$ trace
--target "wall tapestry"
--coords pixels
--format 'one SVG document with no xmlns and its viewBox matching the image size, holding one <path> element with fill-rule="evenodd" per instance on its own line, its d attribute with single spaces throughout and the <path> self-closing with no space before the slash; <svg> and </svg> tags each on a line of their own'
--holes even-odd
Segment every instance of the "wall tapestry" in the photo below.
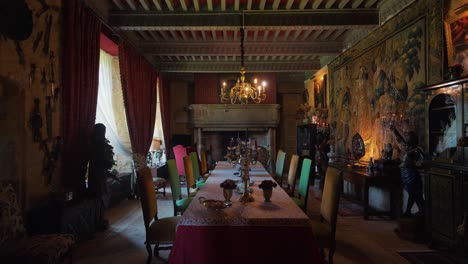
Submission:
<svg viewBox="0 0 468 264">
<path fill-rule="evenodd" d="M 368 160 L 371 156 L 375 159 L 380 158 L 384 143 L 395 143 L 389 127 L 393 125 L 400 130 L 414 130 L 421 134 L 424 130 L 424 96 L 418 88 L 424 87 L 426 78 L 426 44 L 425 19 L 423 17 L 401 29 L 365 51 L 360 55 L 348 60 L 332 72 L 332 86 L 330 90 L 330 121 L 335 140 L 335 150 L 338 156 L 344 156 L 351 148 L 351 137 L 356 133 L 360 134 L 364 142 L 366 155 L 363 159 Z M 424 136 L 419 134 L 420 142 L 424 141 Z M 398 158 L 398 150 L 395 150 L 396 158 Z"/>
</svg>

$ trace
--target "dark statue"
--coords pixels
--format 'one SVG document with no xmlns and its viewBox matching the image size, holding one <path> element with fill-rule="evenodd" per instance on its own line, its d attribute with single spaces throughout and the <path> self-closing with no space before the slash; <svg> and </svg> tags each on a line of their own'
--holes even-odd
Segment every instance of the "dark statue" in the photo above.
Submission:
<svg viewBox="0 0 468 264">
<path fill-rule="evenodd" d="M 111 168 L 115 165 L 113 148 L 109 143 L 105 136 L 106 128 L 103 124 L 99 123 L 94 125 L 94 128 L 90 144 L 88 176 L 88 191 L 89 197 L 98 200 L 100 203 L 99 218 L 104 229 L 107 225 L 107 221 L 103 219 L 104 211 L 108 206 L 110 196 L 107 184 L 107 177 L 114 177 L 110 172 Z"/>
<path fill-rule="evenodd" d="M 408 192 L 408 198 L 407 205 L 404 216 L 411 216 L 411 209 L 415 202 L 417 205 L 420 213 L 424 212 L 423 185 L 421 176 L 418 171 L 417 162 L 424 159 L 424 152 L 418 146 L 418 139 L 416 134 L 413 130 L 406 133 L 404 138 L 394 126 L 389 127 L 392 131 L 398 142 L 405 152 L 400 163 L 401 176 L 404 189 Z"/>
</svg>

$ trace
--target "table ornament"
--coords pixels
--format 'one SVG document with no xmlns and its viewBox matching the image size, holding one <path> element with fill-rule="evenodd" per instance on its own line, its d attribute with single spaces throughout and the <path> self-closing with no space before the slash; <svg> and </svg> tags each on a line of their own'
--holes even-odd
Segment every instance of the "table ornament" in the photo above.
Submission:
<svg viewBox="0 0 468 264">
<path fill-rule="evenodd" d="M 267 202 L 271 202 L 272 190 L 272 189 L 276 187 L 277 185 L 274 181 L 270 180 L 264 180 L 257 186 L 263 190 L 264 201 Z"/>
<path fill-rule="evenodd" d="M 223 188 L 223 193 L 225 200 L 226 203 L 230 203 L 230 200 L 232 196 L 232 191 L 237 188 L 237 186 L 236 182 L 230 179 L 227 179 L 221 183 L 219 187 Z"/>
</svg>

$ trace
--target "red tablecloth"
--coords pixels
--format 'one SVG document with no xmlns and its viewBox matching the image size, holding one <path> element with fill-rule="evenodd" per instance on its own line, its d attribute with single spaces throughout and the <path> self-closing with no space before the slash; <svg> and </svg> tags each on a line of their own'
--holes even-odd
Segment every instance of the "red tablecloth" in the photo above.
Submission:
<svg viewBox="0 0 468 264">
<path fill-rule="evenodd" d="M 254 263 L 258 264 L 267 263 L 287 263 L 292 264 L 307 263 L 322 263 L 321 257 L 319 253 L 317 245 L 310 228 L 298 227 L 269 227 L 247 226 L 180 226 L 177 231 L 177 237 L 171 252 L 169 260 L 169 264 L 227 264 Z"/>
<path fill-rule="evenodd" d="M 308 218 L 281 188 L 274 189 L 271 203 L 264 202 L 262 192 L 258 187 L 259 181 L 271 178 L 261 165 L 252 166 L 251 174 L 254 202 L 245 204 L 238 202 L 239 194 L 232 195 L 232 206 L 220 211 L 214 211 L 203 207 L 198 201 L 198 197 L 222 200 L 223 196 L 219 184 L 227 178 L 236 179 L 232 165 L 219 164 L 208 179 L 185 212 L 177 228 L 176 238 L 169 259 L 170 264 L 184 264 L 265 263 L 286 263 L 290 264 L 305 263 L 322 263 L 322 259 Z"/>
</svg>

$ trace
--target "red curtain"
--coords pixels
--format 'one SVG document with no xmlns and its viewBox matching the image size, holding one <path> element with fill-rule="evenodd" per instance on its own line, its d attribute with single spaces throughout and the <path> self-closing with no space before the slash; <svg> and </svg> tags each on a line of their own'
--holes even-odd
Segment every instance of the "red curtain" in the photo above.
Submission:
<svg viewBox="0 0 468 264">
<path fill-rule="evenodd" d="M 121 79 L 127 121 L 132 148 L 133 153 L 139 154 L 145 157 L 151 145 L 154 129 L 156 114 L 157 96 L 157 74 L 151 65 L 145 59 L 145 58 L 123 43 L 119 44 L 119 59 Z"/>
<path fill-rule="evenodd" d="M 80 0 L 64 0 L 62 4 L 63 11 L 62 32 L 62 52 L 63 64 L 62 77 L 63 91 L 62 95 L 63 113 L 62 134 L 63 138 L 62 161 L 62 171 L 63 183 L 65 191 L 74 191 L 74 198 L 81 198 L 85 192 L 85 176 L 87 164 L 88 144 L 95 121 L 97 102 L 99 70 L 99 62 L 101 22 Z"/>
<path fill-rule="evenodd" d="M 170 142 L 170 103 L 169 105 L 170 100 L 170 96 L 169 85 L 167 85 L 163 77 L 160 74 L 159 79 L 160 102 L 161 111 L 162 125 L 163 126 L 164 140 L 166 149 L 165 150 L 167 156 L 168 154 L 169 156 L 171 143 Z"/>
</svg>

